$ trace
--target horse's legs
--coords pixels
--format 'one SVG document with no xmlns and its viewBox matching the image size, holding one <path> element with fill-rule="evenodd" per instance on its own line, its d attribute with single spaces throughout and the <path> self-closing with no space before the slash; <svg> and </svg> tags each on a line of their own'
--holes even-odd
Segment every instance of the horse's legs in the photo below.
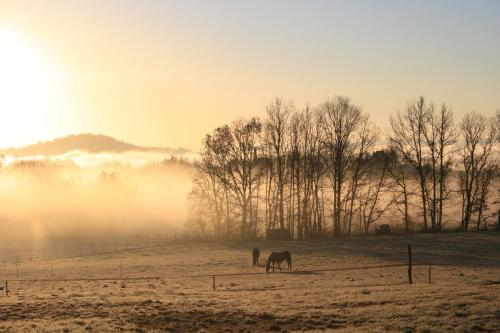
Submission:
<svg viewBox="0 0 500 333">
<path fill-rule="evenodd" d="M 278 267 L 281 272 L 281 269 L 280 262 L 276 263 L 278 264 Z"/>
</svg>

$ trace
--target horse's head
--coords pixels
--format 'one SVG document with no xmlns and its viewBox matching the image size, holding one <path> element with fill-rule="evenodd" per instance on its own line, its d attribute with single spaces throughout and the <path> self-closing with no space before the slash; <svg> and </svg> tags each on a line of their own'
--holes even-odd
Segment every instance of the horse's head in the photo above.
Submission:
<svg viewBox="0 0 500 333">
<path fill-rule="evenodd" d="M 266 273 L 268 273 L 270 269 L 270 264 L 271 266 L 273 256 L 275 253 L 273 252 L 268 258 L 266 265 Z"/>
</svg>

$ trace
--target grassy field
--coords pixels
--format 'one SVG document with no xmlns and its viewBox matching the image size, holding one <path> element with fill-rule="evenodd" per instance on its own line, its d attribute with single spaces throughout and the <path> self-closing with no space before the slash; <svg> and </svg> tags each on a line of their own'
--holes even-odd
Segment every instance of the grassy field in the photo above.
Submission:
<svg viewBox="0 0 500 333">
<path fill-rule="evenodd" d="M 371 237 L 312 242 L 242 242 L 175 244 L 68 259 L 0 265 L 0 279 L 9 281 L 10 296 L 6 296 L 3 284 L 0 293 L 0 332 L 201 332 L 308 331 L 371 332 L 384 331 L 409 332 L 500 332 L 500 233 L 491 233 L 439 234 Z M 293 272 L 287 273 L 216 276 L 214 292 L 212 276 L 203 275 L 234 273 L 265 273 L 264 260 L 271 251 L 289 249 L 293 258 Z M 379 268 L 381 266 L 407 262 L 407 243 L 412 244 L 414 262 L 413 285 L 408 284 L 407 267 Z M 259 267 L 251 267 L 251 249 L 258 246 L 262 254 Z M 126 278 L 159 277 L 151 280 L 96 280 L 121 277 Z M 358 267 L 375 266 L 371 269 L 322 271 L 317 270 Z M 449 264 L 432 266 L 432 283 L 428 283 L 428 264 Z M 22 281 L 47 279 L 68 281 Z M 90 279 L 86 281 L 72 281 L 66 279 Z"/>
</svg>

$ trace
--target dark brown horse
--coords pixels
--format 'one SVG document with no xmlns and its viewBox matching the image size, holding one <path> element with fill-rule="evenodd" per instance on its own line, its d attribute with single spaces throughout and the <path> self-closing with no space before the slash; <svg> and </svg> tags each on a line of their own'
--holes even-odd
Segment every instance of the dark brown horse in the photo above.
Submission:
<svg viewBox="0 0 500 333">
<path fill-rule="evenodd" d="M 282 252 L 272 252 L 268 259 L 266 266 L 266 273 L 268 273 L 270 269 L 271 265 L 274 272 L 274 265 L 277 264 L 281 272 L 280 262 L 287 261 L 288 265 L 288 270 L 292 270 L 292 266 L 291 253 L 288 251 L 284 251 Z"/>
<path fill-rule="evenodd" d="M 254 266 L 258 265 L 258 263 L 260 255 L 260 250 L 257 248 L 253 248 L 252 257 L 253 255 L 253 264 Z"/>
</svg>

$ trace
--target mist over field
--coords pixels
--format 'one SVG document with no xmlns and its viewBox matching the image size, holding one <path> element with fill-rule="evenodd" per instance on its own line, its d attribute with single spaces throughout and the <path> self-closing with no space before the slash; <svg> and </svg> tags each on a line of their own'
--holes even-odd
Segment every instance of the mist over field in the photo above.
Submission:
<svg viewBox="0 0 500 333">
<path fill-rule="evenodd" d="M 0 332 L 88 333 L 95 332 L 146 333 L 217 332 L 403 332 L 407 333 L 474 332 L 500 332 L 500 42 L 500 0 L 452 1 L 335 0 L 283 1 L 108 0 L 104 1 L 0 0 Z"/>
<path fill-rule="evenodd" d="M 108 238 L 114 235 L 139 234 L 167 234 L 182 228 L 186 215 L 185 199 L 190 189 L 190 167 L 185 164 L 161 162 L 158 155 L 136 152 L 117 154 L 110 153 L 94 154 L 72 152 L 65 155 L 52 158 L 6 158 L 6 162 L 0 170 L 0 239 L 36 240 L 48 238 L 83 237 Z"/>
</svg>

